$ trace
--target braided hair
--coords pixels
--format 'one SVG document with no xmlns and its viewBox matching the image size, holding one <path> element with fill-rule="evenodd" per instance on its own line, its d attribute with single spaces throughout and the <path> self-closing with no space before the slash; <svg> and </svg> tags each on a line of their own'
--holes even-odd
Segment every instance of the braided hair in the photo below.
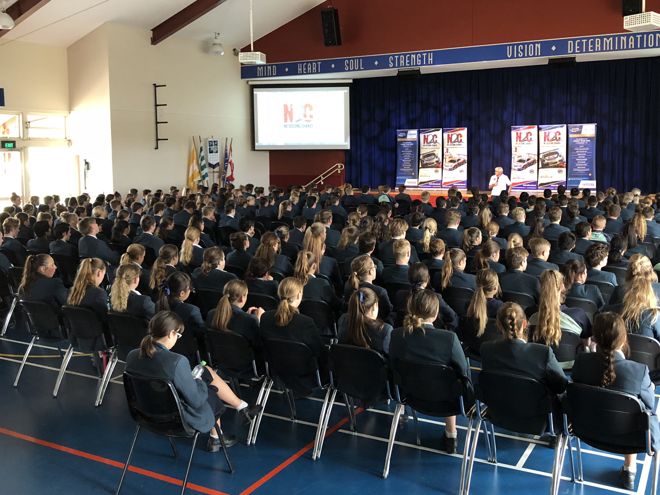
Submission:
<svg viewBox="0 0 660 495">
<path fill-rule="evenodd" d="M 624 322 L 620 315 L 613 312 L 604 312 L 596 315 L 593 325 L 593 337 L 597 344 L 597 352 L 600 356 L 605 366 L 601 379 L 601 386 L 607 387 L 613 384 L 616 378 L 616 373 L 614 367 L 614 355 L 617 350 L 623 350 L 624 354 L 628 354 L 627 330 Z"/>
<path fill-rule="evenodd" d="M 526 317 L 522 308 L 519 304 L 511 302 L 506 302 L 499 308 L 496 318 L 497 327 L 506 340 L 512 340 L 517 338 L 526 337 Z"/>
</svg>

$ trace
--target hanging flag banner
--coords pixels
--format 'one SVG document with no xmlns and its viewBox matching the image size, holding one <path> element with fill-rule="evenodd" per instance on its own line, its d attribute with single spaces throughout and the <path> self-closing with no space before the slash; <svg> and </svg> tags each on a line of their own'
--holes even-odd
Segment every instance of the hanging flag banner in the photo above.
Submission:
<svg viewBox="0 0 660 495">
<path fill-rule="evenodd" d="M 220 163 L 220 157 L 219 140 L 215 138 L 207 138 L 207 153 L 208 165 L 212 170 L 218 167 Z"/>
<path fill-rule="evenodd" d="M 538 188 L 550 188 L 555 189 L 560 185 L 565 185 L 566 181 L 566 149 L 567 145 L 566 132 L 566 124 L 560 125 L 543 125 L 539 126 L 539 160 L 538 183 Z"/>
<path fill-rule="evenodd" d="M 416 186 L 418 182 L 418 129 L 403 129 L 396 131 L 397 141 L 397 160 L 396 185 Z"/>
<path fill-rule="evenodd" d="M 537 189 L 537 172 L 538 150 L 538 126 L 534 125 L 526 126 L 511 126 L 512 152 L 511 178 L 513 190 L 533 190 Z"/>
<path fill-rule="evenodd" d="M 443 146 L 444 150 L 443 159 L 443 176 L 442 187 L 447 188 L 454 187 L 460 189 L 467 189 L 468 152 L 467 154 L 467 128 L 451 128 L 443 130 Z"/>
<path fill-rule="evenodd" d="M 424 188 L 442 188 L 442 160 L 441 156 L 442 150 L 442 129 L 437 128 L 435 129 L 420 129 L 419 134 L 419 161 L 418 186 Z"/>
<path fill-rule="evenodd" d="M 568 148 L 569 152 L 568 159 L 568 180 L 567 187 L 571 188 L 575 187 L 595 190 L 597 186 L 596 179 L 596 124 L 572 124 L 568 126 Z"/>
</svg>

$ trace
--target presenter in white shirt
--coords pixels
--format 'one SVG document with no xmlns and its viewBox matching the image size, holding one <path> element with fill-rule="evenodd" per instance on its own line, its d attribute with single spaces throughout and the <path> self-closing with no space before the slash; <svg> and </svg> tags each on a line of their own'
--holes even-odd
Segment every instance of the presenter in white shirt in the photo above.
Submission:
<svg viewBox="0 0 660 495">
<path fill-rule="evenodd" d="M 491 176 L 489 183 L 489 188 L 493 197 L 499 196 L 503 191 L 509 192 L 509 189 L 511 185 L 511 180 L 507 176 L 503 174 L 503 168 L 498 166 L 495 170 L 495 174 Z"/>
</svg>

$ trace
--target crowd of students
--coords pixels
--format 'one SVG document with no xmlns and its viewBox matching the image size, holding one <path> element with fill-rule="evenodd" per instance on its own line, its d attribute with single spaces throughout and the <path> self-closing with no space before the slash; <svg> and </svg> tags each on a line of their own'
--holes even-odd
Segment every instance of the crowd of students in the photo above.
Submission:
<svg viewBox="0 0 660 495">
<path fill-rule="evenodd" d="M 16 194 L 1 214 L 0 271 L 23 265 L 19 297 L 51 304 L 57 310 L 64 304 L 89 307 L 104 321 L 108 309 L 152 320 L 142 347 L 129 356 L 127 368 L 152 373 L 158 359 L 190 404 L 211 390 L 202 423 L 210 429 L 221 408 L 217 398 L 254 416 L 256 409 L 239 400 L 210 367 L 203 375 L 204 388 L 181 371 L 205 356 L 207 331 L 231 331 L 244 336 L 259 354 L 262 339 L 283 338 L 305 343 L 320 360 L 330 339 L 375 350 L 390 357 L 439 363 L 454 367 L 459 375 L 469 378 L 465 341 L 470 337 L 470 351 L 482 360 L 483 369 L 510 371 L 540 380 L 558 395 L 566 389 L 566 370 L 572 368 L 572 380 L 629 392 L 640 397 L 648 411 L 653 411 L 653 384 L 646 366 L 626 360 L 627 333 L 637 333 L 660 339 L 657 272 L 660 212 L 656 196 L 642 196 L 639 190 L 619 194 L 614 189 L 598 192 L 559 189 L 536 196 L 522 193 L 519 198 L 502 193 L 492 199 L 474 190 L 468 200 L 456 189 L 430 203 L 428 191 L 413 201 L 402 186 L 395 196 L 386 187 L 374 196 L 366 186 L 357 194 L 352 187 L 278 190 L 248 186 L 185 194 L 172 187 L 169 191 L 132 190 L 124 197 L 118 193 L 94 198 L 84 195 L 60 201 L 58 197 L 33 198 L 24 206 Z M 584 351 L 569 361 L 558 362 L 554 353 L 565 332 L 579 335 Z M 323 302 L 339 331 L 319 327 L 314 315 L 300 310 L 304 301 Z M 217 307 L 203 315 L 194 291 L 219 291 Z M 443 441 L 446 452 L 456 452 L 455 418 L 447 418 Z M 66 260 L 80 261 L 68 289 L 56 273 Z M 635 456 L 627 456 L 621 474 L 625 488 L 634 484 Z M 272 308 L 249 305 L 256 294 L 273 300 Z M 652 427 L 654 447 L 660 442 L 655 416 Z M 209 439 L 209 450 L 218 450 L 218 439 Z M 497 338 L 487 331 L 489 324 L 500 332 Z"/>
</svg>

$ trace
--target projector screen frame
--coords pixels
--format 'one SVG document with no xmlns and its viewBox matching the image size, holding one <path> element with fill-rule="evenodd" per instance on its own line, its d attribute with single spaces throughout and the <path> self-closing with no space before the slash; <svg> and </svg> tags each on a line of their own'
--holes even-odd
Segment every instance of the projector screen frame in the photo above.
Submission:
<svg viewBox="0 0 660 495">
<path fill-rule="evenodd" d="M 250 82 L 250 116 L 251 138 L 251 151 L 291 151 L 330 150 L 350 150 L 350 97 L 352 86 L 352 80 L 341 80 L 343 81 L 329 82 L 325 83 L 321 82 L 311 81 L 308 83 L 260 83 Z M 332 88 L 348 88 L 347 102 L 347 106 L 345 118 L 348 126 L 346 145 L 302 145 L 265 147 L 256 148 L 255 96 L 255 89 L 303 89 Z"/>
</svg>

